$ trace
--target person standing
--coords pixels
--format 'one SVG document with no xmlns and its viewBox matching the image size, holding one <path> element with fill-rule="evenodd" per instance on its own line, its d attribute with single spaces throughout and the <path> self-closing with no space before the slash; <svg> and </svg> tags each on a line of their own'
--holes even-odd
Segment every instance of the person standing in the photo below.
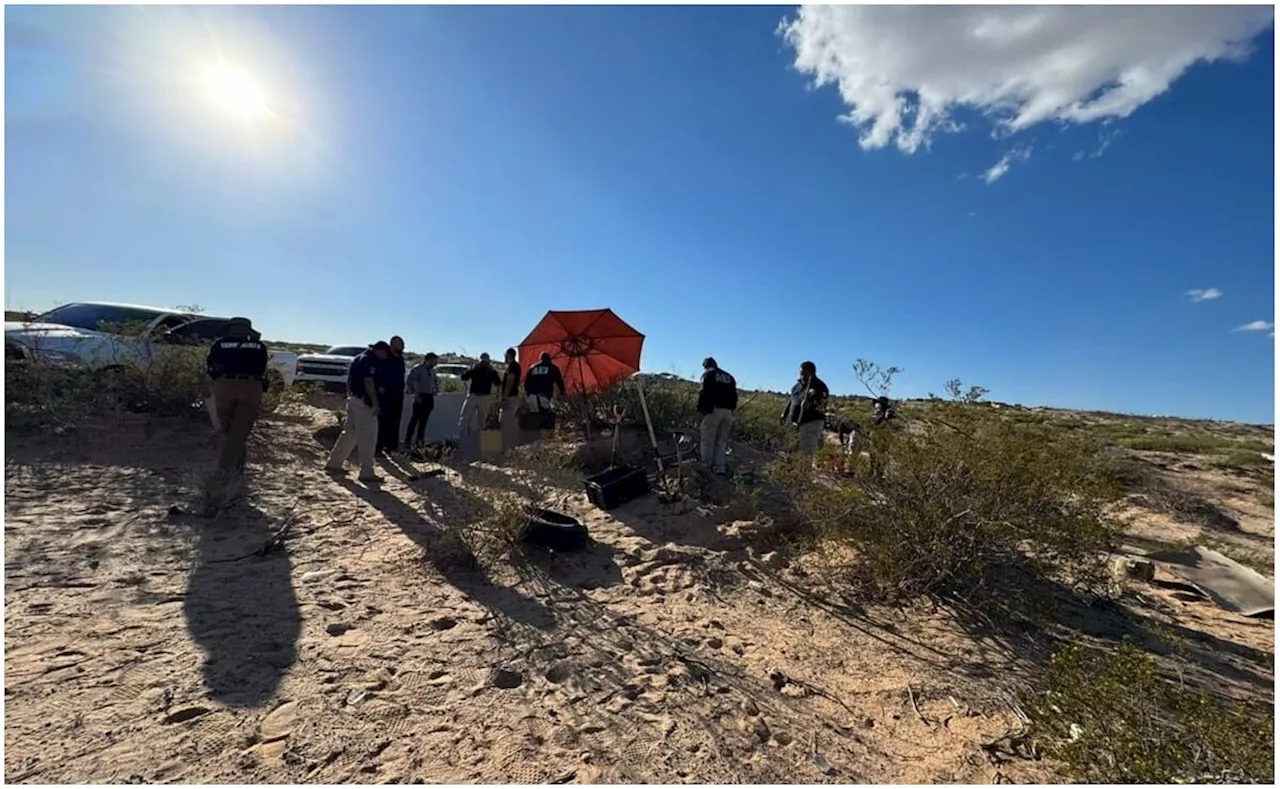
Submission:
<svg viewBox="0 0 1280 789">
<path fill-rule="evenodd" d="M 400 336 L 393 336 L 390 341 L 386 359 L 379 364 L 376 377 L 380 409 L 378 420 L 378 437 L 375 453 L 380 454 L 398 451 L 400 426 L 403 418 L 403 409 L 406 375 L 404 354 L 405 342 Z"/>
<path fill-rule="evenodd" d="M 268 388 L 266 374 L 269 356 L 267 348 L 246 318 L 236 317 L 228 321 L 227 334 L 214 342 L 206 358 L 206 369 L 212 381 L 212 392 L 223 440 L 218 465 L 219 472 L 229 477 L 242 474 L 247 458 L 247 440 L 260 413 L 263 395 Z"/>
<path fill-rule="evenodd" d="M 390 348 L 388 342 L 378 341 L 354 359 L 349 370 L 347 386 L 348 394 L 346 417 L 343 429 L 328 458 L 325 469 L 333 473 L 341 473 L 345 462 L 353 450 L 357 450 L 360 466 L 360 480 L 364 482 L 376 482 L 380 480 L 374 469 L 375 450 L 378 434 L 378 416 L 380 411 L 376 380 L 379 365 L 387 359 Z"/>
<path fill-rule="evenodd" d="M 699 413 L 703 415 L 700 428 L 701 440 L 700 452 L 703 463 L 712 467 L 715 473 L 723 475 L 727 473 L 727 453 L 729 438 L 738 401 L 736 381 L 732 375 L 720 369 L 715 359 L 709 356 L 703 363 L 704 373 L 702 377 L 697 406 Z"/>
<path fill-rule="evenodd" d="M 542 353 L 538 363 L 530 368 L 525 378 L 524 389 L 528 409 L 540 413 L 550 413 L 556 390 L 562 397 L 565 392 L 565 383 L 560 369 L 554 364 L 550 353 Z"/>
<path fill-rule="evenodd" d="M 513 348 L 508 348 L 505 353 L 504 361 L 505 365 L 501 383 L 501 430 L 503 450 L 507 451 L 518 445 L 520 438 L 519 412 L 520 408 L 520 389 L 522 378 L 522 371 L 517 359 L 517 351 Z"/>
<path fill-rule="evenodd" d="M 416 365 L 409 371 L 406 381 L 406 392 L 413 397 L 411 417 L 405 432 L 404 444 L 408 447 L 424 444 L 425 433 L 430 416 L 434 408 L 434 400 L 438 390 L 438 378 L 435 369 L 438 359 L 438 355 L 433 352 L 425 355 L 423 361 Z"/>
<path fill-rule="evenodd" d="M 476 449 L 470 446 L 472 437 L 477 436 L 486 426 L 489 409 L 489 399 L 494 388 L 501 386 L 502 380 L 491 364 L 489 354 L 482 353 L 479 361 L 459 376 L 461 380 L 468 383 L 468 392 L 463 404 L 459 422 L 460 441 L 468 440 L 468 453 Z"/>
<path fill-rule="evenodd" d="M 813 454 L 821 447 L 825 425 L 825 407 L 829 392 L 827 385 L 816 376 L 816 365 L 810 361 L 804 361 L 800 367 L 800 377 L 791 390 L 787 405 L 782 416 L 782 421 L 789 421 L 799 428 L 799 452 L 806 454 Z"/>
</svg>

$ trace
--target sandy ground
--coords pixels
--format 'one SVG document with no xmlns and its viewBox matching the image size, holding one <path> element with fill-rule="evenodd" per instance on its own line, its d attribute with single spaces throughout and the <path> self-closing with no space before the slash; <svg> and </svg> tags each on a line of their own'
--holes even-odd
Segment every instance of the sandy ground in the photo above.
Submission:
<svg viewBox="0 0 1280 789">
<path fill-rule="evenodd" d="M 216 447 L 205 429 L 187 422 L 129 423 L 38 443 L 8 438 L 5 485 L 5 779 L 12 782 L 523 782 L 912 783 L 1052 780 L 1052 765 L 1020 761 L 996 764 L 978 744 L 1016 726 L 1001 679 L 1022 670 L 1019 659 L 932 614 L 867 610 L 804 591 L 815 570 L 801 561 L 782 567 L 751 507 L 666 505 L 651 497 L 606 514 L 588 505 L 573 474 L 541 471 L 519 457 L 411 481 L 391 474 L 378 491 L 322 473 L 324 411 L 306 410 L 260 423 L 252 448 L 246 499 L 212 522 L 183 514 Z M 444 531 L 488 516 L 496 496 L 515 493 L 552 503 L 586 520 L 596 543 L 587 552 L 466 566 L 441 549 Z M 1275 639 L 1271 623 L 1246 620 L 1155 587 L 1144 590 L 1151 616 L 1175 622 L 1216 661 L 1215 675 L 1244 690 L 1271 683 L 1270 669 L 1254 665 Z M 252 555 L 288 522 L 284 549 Z"/>
</svg>

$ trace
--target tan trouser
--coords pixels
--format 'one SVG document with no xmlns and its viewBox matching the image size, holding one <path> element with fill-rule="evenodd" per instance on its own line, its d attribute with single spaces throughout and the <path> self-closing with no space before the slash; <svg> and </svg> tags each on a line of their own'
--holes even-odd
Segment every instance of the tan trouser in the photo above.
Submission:
<svg viewBox="0 0 1280 789">
<path fill-rule="evenodd" d="M 483 430 L 487 421 L 489 409 L 489 395 L 468 394 L 463 404 L 459 420 L 459 431 L 462 436 L 478 433 Z"/>
<path fill-rule="evenodd" d="M 352 396 L 347 399 L 346 419 L 343 429 L 328 458 L 327 467 L 339 471 L 353 450 L 357 451 L 360 467 L 360 474 L 364 477 L 372 477 L 377 474 L 373 465 L 378 434 L 378 420 L 372 408 L 361 398 Z"/>
<path fill-rule="evenodd" d="M 212 382 L 212 391 L 223 441 L 218 468 L 225 473 L 237 473 L 242 471 L 246 461 L 247 441 L 260 412 L 263 394 L 260 381 L 236 379 L 217 379 Z"/>
<path fill-rule="evenodd" d="M 726 458 L 730 433 L 734 418 L 734 411 L 726 408 L 717 408 L 711 413 L 703 416 L 700 428 L 700 453 L 702 462 L 717 471 L 722 472 L 726 470 Z"/>
<path fill-rule="evenodd" d="M 799 452 L 806 454 L 814 454 L 822 447 L 825 425 L 823 420 L 819 419 L 799 425 Z"/>
<path fill-rule="evenodd" d="M 501 433 L 504 452 L 519 445 L 521 441 L 519 421 L 518 417 L 521 409 L 521 398 L 517 395 L 503 398 L 501 414 Z"/>
</svg>

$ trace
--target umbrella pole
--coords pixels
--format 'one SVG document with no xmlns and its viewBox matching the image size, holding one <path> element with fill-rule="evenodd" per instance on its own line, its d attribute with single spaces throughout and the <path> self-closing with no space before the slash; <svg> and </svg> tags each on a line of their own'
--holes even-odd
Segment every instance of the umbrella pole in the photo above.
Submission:
<svg viewBox="0 0 1280 789">
<path fill-rule="evenodd" d="M 647 429 L 655 455 L 658 471 L 661 474 L 664 470 L 653 427 L 642 385 L 637 377 L 635 382 Z"/>
<path fill-rule="evenodd" d="M 578 355 L 577 359 L 579 366 L 579 383 L 582 400 L 584 423 L 585 439 L 588 444 L 591 440 L 591 428 L 590 424 L 591 410 L 588 393 L 586 389 L 583 357 Z"/>
</svg>

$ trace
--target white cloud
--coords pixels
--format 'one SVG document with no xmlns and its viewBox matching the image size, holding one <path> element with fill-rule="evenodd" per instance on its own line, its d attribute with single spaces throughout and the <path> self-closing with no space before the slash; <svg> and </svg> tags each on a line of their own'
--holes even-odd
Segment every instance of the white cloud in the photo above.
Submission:
<svg viewBox="0 0 1280 789">
<path fill-rule="evenodd" d="M 1008 152 L 994 165 L 983 174 L 982 178 L 985 183 L 990 184 L 1003 177 L 1014 163 L 1027 161 L 1031 154 L 1031 148 L 1027 146 L 1017 146 Z"/>
<path fill-rule="evenodd" d="M 1256 320 L 1238 327 L 1233 331 L 1238 332 L 1255 332 L 1272 330 L 1275 326 L 1272 322 L 1261 320 Z"/>
<path fill-rule="evenodd" d="M 1222 292 L 1216 288 L 1210 288 L 1206 289 L 1196 289 L 1190 290 L 1185 293 L 1193 302 L 1201 302 L 1216 299 L 1222 297 Z"/>
<path fill-rule="evenodd" d="M 936 134 L 961 129 L 953 114 L 959 109 L 975 110 L 992 119 L 998 132 L 1016 133 L 1048 120 L 1079 124 L 1125 117 L 1164 92 L 1195 62 L 1244 58 L 1253 38 L 1272 23 L 1273 11 L 1269 6 L 845 6 L 805 5 L 779 29 L 795 52 L 795 67 L 820 86 L 836 85 L 849 111 L 842 119 L 859 130 L 861 147 L 874 150 L 891 144 L 907 154 L 927 146 Z"/>
<path fill-rule="evenodd" d="M 1076 161 L 1082 161 L 1085 159 L 1095 159 L 1100 158 L 1117 138 L 1121 135 L 1121 131 L 1117 129 L 1113 129 L 1099 134 L 1099 146 L 1092 152 L 1079 151 L 1072 158 Z"/>
</svg>

